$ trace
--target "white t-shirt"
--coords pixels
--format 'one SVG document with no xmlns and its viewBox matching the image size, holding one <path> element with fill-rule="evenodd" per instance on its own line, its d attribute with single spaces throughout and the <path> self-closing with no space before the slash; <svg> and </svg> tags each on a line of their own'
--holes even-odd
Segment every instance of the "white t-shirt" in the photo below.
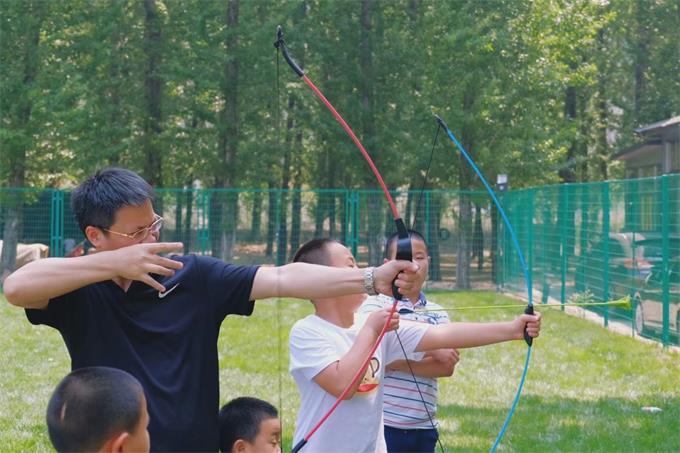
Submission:
<svg viewBox="0 0 680 453">
<path fill-rule="evenodd" d="M 383 400 L 384 410 L 384 422 L 386 426 L 401 429 L 430 429 L 438 426 L 436 418 L 438 391 L 437 379 L 417 376 L 417 385 L 410 372 L 395 371 L 391 370 L 385 373 L 385 384 Z M 447 313 L 436 303 L 427 301 L 424 294 L 420 293 L 419 299 L 415 304 L 406 299 L 398 302 L 397 309 L 400 315 L 400 319 L 422 323 L 436 325 L 450 322 Z M 387 307 L 392 307 L 393 298 L 382 295 L 368 297 L 359 309 L 357 313 L 367 313 Z M 409 361 L 416 360 L 412 355 L 408 354 Z M 427 404 L 427 411 L 423 405 Z"/>
<path fill-rule="evenodd" d="M 375 353 L 366 371 L 358 390 L 350 400 L 342 401 L 330 418 L 323 424 L 304 447 L 305 453 L 320 452 L 386 452 L 383 427 L 383 391 L 384 365 L 402 357 L 403 353 L 394 332 L 388 332 Z M 297 418 L 294 440 L 294 446 L 307 434 L 336 401 L 335 397 L 324 390 L 312 380 L 316 375 L 349 351 L 366 320 L 368 315 L 355 315 L 355 325 L 346 329 L 331 323 L 315 315 L 311 315 L 296 322 L 290 333 L 290 371 L 299 389 L 301 402 Z M 424 324 L 410 324 L 399 328 L 399 336 L 407 353 L 413 353 L 428 327 Z M 423 355 L 416 352 L 417 360 L 421 360 Z"/>
</svg>

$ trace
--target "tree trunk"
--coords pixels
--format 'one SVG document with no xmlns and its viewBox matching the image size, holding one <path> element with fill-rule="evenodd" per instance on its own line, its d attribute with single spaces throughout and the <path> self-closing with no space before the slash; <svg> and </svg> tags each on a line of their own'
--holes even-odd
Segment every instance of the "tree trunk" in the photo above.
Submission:
<svg viewBox="0 0 680 453">
<path fill-rule="evenodd" d="M 253 198 L 250 235 L 249 240 L 253 242 L 258 242 L 260 239 L 261 220 L 262 210 L 262 205 L 263 201 L 262 192 L 258 191 L 254 193 Z"/>
<path fill-rule="evenodd" d="M 456 285 L 456 289 L 470 289 L 469 277 L 470 265 L 470 255 L 471 221 L 471 204 L 469 195 L 463 192 L 459 197 L 459 230 L 457 248 Z"/>
<path fill-rule="evenodd" d="M 470 196 L 467 192 L 472 188 L 472 171 L 463 156 L 459 154 L 458 176 L 460 193 L 459 200 L 459 230 L 457 247 L 456 288 L 461 289 L 470 289 L 470 283 L 469 276 L 470 274 L 470 262 L 472 235 L 472 217 Z M 468 87 L 463 99 L 463 111 L 472 113 L 475 100 L 474 91 L 474 87 Z M 474 160 L 473 149 L 473 140 L 471 131 L 465 126 L 462 135 L 462 140 L 464 148 L 468 150 L 470 157 Z"/>
<path fill-rule="evenodd" d="M 374 137 L 375 133 L 375 92 L 374 85 L 375 81 L 373 63 L 373 17 L 375 4 L 373 0 L 362 0 L 361 4 L 360 51 L 360 92 L 362 107 L 362 133 L 364 140 Z M 368 261 L 371 266 L 379 265 L 382 260 L 382 237 L 383 233 L 382 222 L 382 195 L 370 192 L 367 196 L 368 216 Z M 376 186 L 371 176 L 366 176 L 367 186 Z M 377 160 L 375 153 L 372 159 Z"/>
<path fill-rule="evenodd" d="M 567 161 L 563 167 L 559 171 L 559 175 L 564 183 L 569 183 L 576 182 L 575 171 L 575 161 L 577 145 L 576 138 L 572 138 L 571 143 L 567 151 Z M 565 106 L 564 104 L 565 116 L 568 122 L 572 122 L 576 121 L 577 92 L 575 87 L 569 85 L 565 92 Z"/>
<path fill-rule="evenodd" d="M 269 189 L 268 196 L 267 230 L 265 254 L 266 258 L 271 258 L 273 255 L 273 246 L 276 232 L 277 210 L 278 200 L 276 186 L 274 182 L 270 180 L 268 184 Z"/>
<path fill-rule="evenodd" d="M 156 0 L 144 0 L 145 21 L 144 38 L 144 49 L 146 57 L 145 85 L 146 114 L 144 118 L 144 137 L 143 142 L 145 159 L 143 173 L 146 180 L 153 186 L 162 186 L 161 155 L 162 157 L 160 138 L 162 127 L 162 100 L 163 82 L 160 72 L 162 49 L 162 19 L 159 15 Z"/>
<path fill-rule="evenodd" d="M 27 4 L 26 31 L 25 47 L 22 57 L 23 72 L 22 89 L 26 95 L 21 96 L 16 118 L 9 120 L 16 123 L 16 128 L 27 138 L 13 148 L 2 151 L 8 153 L 9 177 L 8 181 L 10 187 L 24 188 L 26 184 L 26 165 L 27 149 L 32 146 L 31 133 L 28 129 L 33 106 L 27 92 L 32 90 L 37 75 L 40 62 L 39 48 L 41 27 L 46 11 L 43 9 L 47 7 L 43 2 L 31 2 Z M 16 262 L 17 246 L 23 230 L 23 198 L 21 193 L 17 191 L 16 196 L 6 202 L 6 207 L 3 234 L 3 244 L 0 256 L 0 285 L 5 277 L 15 270 Z"/>
<path fill-rule="evenodd" d="M 598 72 L 597 81 L 598 79 L 598 100 L 597 104 L 599 117 L 597 123 L 597 131 L 598 169 L 601 180 L 608 180 L 608 166 L 609 156 L 607 138 L 607 127 L 608 117 L 606 91 L 607 73 L 603 70 Z M 605 43 L 604 28 L 598 31 L 598 43 L 602 52 L 605 52 Z"/>
<path fill-rule="evenodd" d="M 193 202 L 194 190 L 189 182 L 187 191 L 185 193 L 185 199 L 186 213 L 184 217 L 185 224 L 184 227 L 184 236 L 182 239 L 184 246 L 184 254 L 191 252 L 192 242 L 192 226 L 193 206 Z"/>
<path fill-rule="evenodd" d="M 431 263 L 429 271 L 429 278 L 433 281 L 441 281 L 441 265 L 440 242 L 439 233 L 442 209 L 441 202 L 441 195 L 433 193 L 430 198 L 430 211 L 429 234 L 428 249 L 431 260 Z"/>
<path fill-rule="evenodd" d="M 301 230 L 301 215 L 302 207 L 300 186 L 296 183 L 292 196 L 291 219 L 290 246 L 290 254 L 289 259 L 291 259 L 300 246 Z"/>
<path fill-rule="evenodd" d="M 225 21 L 227 35 L 225 44 L 227 51 L 232 54 L 225 65 L 222 91 L 225 102 L 224 107 L 220 113 L 220 130 L 219 148 L 223 157 L 224 166 L 220 176 L 221 187 L 230 188 L 237 187 L 235 182 L 239 134 L 237 125 L 239 120 L 238 111 L 239 68 L 238 59 L 235 55 L 239 44 L 237 31 L 239 24 L 239 0 L 228 0 Z M 238 193 L 230 191 L 224 194 L 221 210 L 223 214 L 219 238 L 218 257 L 226 261 L 231 261 L 233 254 L 233 249 L 236 239 L 236 233 L 238 221 Z"/>
<path fill-rule="evenodd" d="M 483 270 L 484 258 L 483 234 L 482 221 L 481 205 L 475 202 L 475 217 L 473 239 L 473 254 L 477 259 L 477 270 L 479 271 Z"/>
<path fill-rule="evenodd" d="M 636 6 L 636 15 L 637 24 L 635 36 L 636 39 L 634 57 L 634 123 L 638 125 L 643 124 L 652 119 L 646 118 L 645 99 L 647 88 L 647 73 L 649 70 L 649 58 L 650 30 L 646 23 L 647 21 L 649 4 L 647 0 L 638 0 Z"/>
<path fill-rule="evenodd" d="M 500 283 L 499 277 L 498 260 L 498 236 L 499 232 L 498 225 L 498 211 L 494 203 L 491 203 L 490 216 L 491 214 L 491 238 L 490 251 L 491 267 L 492 281 L 496 284 Z"/>
<path fill-rule="evenodd" d="M 277 265 L 283 265 L 286 261 L 287 253 L 288 227 L 287 223 L 288 199 L 288 191 L 290 187 L 291 171 L 292 136 L 295 125 L 293 112 L 295 108 L 295 101 L 293 96 L 289 94 L 288 101 L 288 111 L 286 125 L 286 132 L 285 141 L 283 149 L 282 165 L 281 194 L 281 205 L 279 215 L 279 224 L 277 242 Z"/>
</svg>

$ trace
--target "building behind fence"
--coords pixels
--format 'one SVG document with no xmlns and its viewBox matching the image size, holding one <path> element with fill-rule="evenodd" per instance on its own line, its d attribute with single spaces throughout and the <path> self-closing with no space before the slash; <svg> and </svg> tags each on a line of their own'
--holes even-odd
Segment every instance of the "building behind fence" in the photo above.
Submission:
<svg viewBox="0 0 680 453">
<path fill-rule="evenodd" d="M 529 266 L 537 302 L 578 300 L 605 301 L 629 295 L 634 299 L 633 309 L 606 308 L 594 309 L 605 323 L 625 322 L 633 332 L 657 339 L 666 344 L 679 344 L 680 332 L 680 174 L 652 178 L 537 187 L 501 193 L 501 200 L 517 233 Z M 287 262 L 300 244 L 319 236 L 336 238 L 350 247 L 361 265 L 382 263 L 384 241 L 394 230 L 389 209 L 380 191 L 348 190 L 158 189 L 155 209 L 166 219 L 160 240 L 184 242 L 185 252 L 212 255 L 237 264 L 265 263 L 278 264 Z M 432 190 L 421 192 L 394 192 L 395 198 L 404 218 L 427 238 L 432 259 L 429 287 L 441 288 L 503 289 L 521 294 L 526 285 L 508 234 L 485 192 Z M 83 238 L 70 209 L 70 191 L 51 189 L 0 189 L 0 238 L 6 243 L 41 243 L 49 246 L 51 256 L 75 255 L 82 250 Z"/>
</svg>

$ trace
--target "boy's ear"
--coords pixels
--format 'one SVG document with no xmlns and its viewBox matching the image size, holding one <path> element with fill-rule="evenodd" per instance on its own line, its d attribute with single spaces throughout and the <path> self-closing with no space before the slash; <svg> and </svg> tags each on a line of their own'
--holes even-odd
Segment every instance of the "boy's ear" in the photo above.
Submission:
<svg viewBox="0 0 680 453">
<path fill-rule="evenodd" d="M 384 264 L 390 261 L 389 259 L 385 258 L 384 259 L 383 264 Z"/>
<path fill-rule="evenodd" d="M 128 432 L 122 432 L 111 438 L 101 447 L 100 452 L 109 453 L 118 453 L 124 451 L 124 446 L 125 442 L 130 435 Z"/>
<path fill-rule="evenodd" d="M 233 444 L 231 452 L 234 453 L 242 453 L 247 451 L 247 445 L 244 439 L 238 439 Z"/>
</svg>

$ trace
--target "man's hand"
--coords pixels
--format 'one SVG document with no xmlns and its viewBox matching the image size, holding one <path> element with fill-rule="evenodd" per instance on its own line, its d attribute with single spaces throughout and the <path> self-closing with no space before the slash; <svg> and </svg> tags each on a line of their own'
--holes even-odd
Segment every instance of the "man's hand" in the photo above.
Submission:
<svg viewBox="0 0 680 453">
<path fill-rule="evenodd" d="M 373 312 L 369 315 L 365 325 L 373 331 L 376 337 L 379 335 L 387 320 L 390 315 L 391 308 L 385 308 Z M 399 326 L 399 314 L 396 312 L 391 315 L 390 323 L 386 331 L 391 331 L 396 330 Z"/>
<path fill-rule="evenodd" d="M 419 268 L 418 264 L 408 261 L 400 261 L 392 260 L 374 269 L 374 285 L 376 292 L 392 296 L 392 283 L 396 276 L 395 284 L 399 289 L 401 295 L 412 291 L 414 286 L 417 282 L 417 272 Z"/>
<path fill-rule="evenodd" d="M 182 269 L 183 263 L 160 256 L 157 254 L 183 250 L 183 244 L 179 242 L 174 243 L 145 243 L 137 244 L 121 248 L 110 252 L 109 257 L 117 275 L 128 280 L 134 280 L 142 282 L 152 287 L 160 292 L 164 292 L 167 289 L 148 274 L 156 274 L 170 277 L 174 275 L 176 270 Z"/>
<path fill-rule="evenodd" d="M 524 328 L 526 328 L 528 334 L 533 338 L 535 338 L 539 336 L 541 325 L 541 315 L 538 311 L 534 315 L 530 315 L 524 314 L 516 318 L 513 322 L 513 326 L 515 339 L 523 339 Z"/>
</svg>

